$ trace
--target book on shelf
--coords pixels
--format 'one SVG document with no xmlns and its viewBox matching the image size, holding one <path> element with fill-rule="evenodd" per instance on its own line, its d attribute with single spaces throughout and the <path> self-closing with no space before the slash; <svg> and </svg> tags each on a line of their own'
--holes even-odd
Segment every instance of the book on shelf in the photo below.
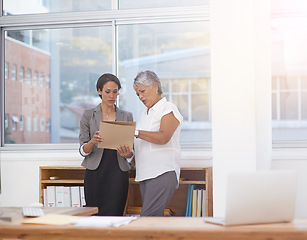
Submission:
<svg viewBox="0 0 307 240">
<path fill-rule="evenodd" d="M 191 184 L 190 183 L 187 187 L 187 200 L 186 207 L 185 216 L 197 217 L 206 216 L 206 190 L 204 189 L 200 189 L 199 186 Z"/>
<path fill-rule="evenodd" d="M 202 191 L 202 216 L 205 217 L 206 215 L 206 191 L 204 188 Z"/>
<path fill-rule="evenodd" d="M 190 216 L 194 217 L 198 216 L 196 215 L 197 213 L 197 189 L 193 189 L 192 192 L 192 215 Z"/>
<path fill-rule="evenodd" d="M 197 207 L 196 212 L 196 217 L 201 217 L 202 203 L 202 189 L 198 189 L 196 190 L 197 192 L 197 201 L 196 199 L 197 205 L 196 203 Z"/>
<path fill-rule="evenodd" d="M 192 212 L 192 193 L 194 186 L 193 184 L 188 184 L 187 187 L 187 202 L 186 207 L 185 216 L 191 216 Z"/>
</svg>

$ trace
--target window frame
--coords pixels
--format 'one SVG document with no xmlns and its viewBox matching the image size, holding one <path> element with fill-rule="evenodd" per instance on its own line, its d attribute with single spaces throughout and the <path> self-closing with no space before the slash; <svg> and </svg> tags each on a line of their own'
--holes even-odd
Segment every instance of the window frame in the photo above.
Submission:
<svg viewBox="0 0 307 240">
<path fill-rule="evenodd" d="M 32 14 L 4 16 L 0 16 L 0 26 L 1 48 L 4 49 L 5 31 L 12 30 L 28 30 L 54 28 L 60 29 L 70 27 L 103 26 L 107 25 L 112 26 L 113 38 L 112 44 L 114 44 L 113 49 L 113 73 L 118 73 L 117 58 L 117 47 L 115 41 L 117 38 L 117 26 L 121 25 L 130 24 L 160 23 L 202 21 L 209 21 L 209 7 L 205 6 L 192 6 L 188 7 L 175 7 L 159 8 L 118 10 L 116 9 L 104 11 L 57 13 Z M 65 144 L 61 143 L 37 144 L 4 144 L 4 129 L 2 126 L 1 135 L 1 150 L 12 150 L 16 151 L 33 150 L 42 150 L 46 149 L 53 150 L 63 149 L 67 150 L 78 149 L 78 143 Z M 211 149 L 211 143 L 204 142 L 196 143 L 182 143 L 182 149 Z M 3 66 L 0 77 L 1 91 L 2 92 L 0 101 L 1 105 L 1 124 L 4 125 L 4 94 Z M 32 69 L 32 80 L 34 85 L 35 72 L 37 72 L 37 84 L 39 84 L 39 73 L 34 69 Z M 0 62 L 4 67 L 4 55 L 2 50 Z M 28 119 L 25 115 L 27 129 L 28 123 Z M 45 76 L 46 85 L 50 84 L 49 83 Z M 46 128 L 48 128 L 48 120 L 46 120 Z M 116 8 L 118 4 L 113 4 Z"/>
</svg>

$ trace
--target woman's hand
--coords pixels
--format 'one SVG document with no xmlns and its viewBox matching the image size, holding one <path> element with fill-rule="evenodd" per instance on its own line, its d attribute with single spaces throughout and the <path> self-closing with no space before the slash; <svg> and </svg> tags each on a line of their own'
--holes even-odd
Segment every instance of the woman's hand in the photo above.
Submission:
<svg viewBox="0 0 307 240">
<path fill-rule="evenodd" d="M 103 141 L 102 137 L 100 137 L 99 132 L 100 131 L 96 131 L 92 139 L 90 141 L 92 145 L 93 143 L 93 145 L 97 143 L 102 143 Z"/>
<path fill-rule="evenodd" d="M 126 158 L 131 158 L 133 155 L 132 151 L 131 151 L 129 146 L 127 145 L 121 145 L 117 147 L 117 150 L 120 155 Z"/>
</svg>

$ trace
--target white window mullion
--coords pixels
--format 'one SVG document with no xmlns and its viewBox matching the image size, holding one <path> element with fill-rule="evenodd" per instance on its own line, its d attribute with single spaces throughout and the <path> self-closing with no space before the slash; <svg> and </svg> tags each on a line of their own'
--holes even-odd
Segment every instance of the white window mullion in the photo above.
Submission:
<svg viewBox="0 0 307 240">
<path fill-rule="evenodd" d="M 301 121 L 302 119 L 301 103 L 301 91 L 302 93 L 301 84 L 301 78 L 302 77 L 298 76 L 298 91 L 297 89 L 298 93 L 297 99 L 298 103 L 298 120 Z"/>
</svg>

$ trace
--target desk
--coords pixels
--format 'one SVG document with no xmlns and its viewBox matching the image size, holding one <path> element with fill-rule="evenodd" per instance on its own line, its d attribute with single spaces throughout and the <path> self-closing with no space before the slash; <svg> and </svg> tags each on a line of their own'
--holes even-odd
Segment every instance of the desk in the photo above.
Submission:
<svg viewBox="0 0 307 240">
<path fill-rule="evenodd" d="M 69 240 L 80 240 L 117 239 L 131 239 L 135 240 L 146 239 L 195 239 L 224 240 L 242 240 L 244 239 L 259 240 L 269 239 L 274 240 L 280 240 L 284 239 L 291 240 L 307 240 L 307 219 L 297 219 L 290 223 L 267 224 L 259 225 L 238 226 L 226 227 L 205 223 L 201 218 L 171 217 L 143 217 L 137 219 L 129 224 L 116 228 L 99 228 L 77 227 L 72 225 L 60 226 L 49 226 L 25 225 L 10 223 L 0 224 L 0 238 L 10 239 L 29 239 L 42 240 L 47 239 L 58 240 L 62 239 Z"/>
</svg>

